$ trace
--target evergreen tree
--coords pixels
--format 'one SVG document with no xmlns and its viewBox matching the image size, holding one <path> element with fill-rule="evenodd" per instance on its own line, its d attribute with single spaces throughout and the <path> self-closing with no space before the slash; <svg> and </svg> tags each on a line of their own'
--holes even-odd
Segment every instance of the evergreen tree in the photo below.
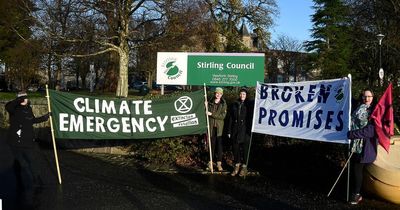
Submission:
<svg viewBox="0 0 400 210">
<path fill-rule="evenodd" d="M 28 0 L 0 0 L 0 58 L 4 63 L 7 56 L 7 52 L 18 45 L 18 42 L 24 41 L 24 39 L 29 39 L 31 34 L 30 26 L 33 25 L 33 21 L 30 15 L 30 12 L 32 8 L 32 3 Z"/>
<path fill-rule="evenodd" d="M 323 79 L 343 77 L 350 73 L 349 66 L 351 55 L 351 49 L 350 30 L 348 18 L 349 10 L 342 0 L 314 0 L 314 5 L 315 13 L 312 17 L 313 26 L 312 35 L 313 40 L 306 43 L 306 48 L 309 52 L 313 52 L 317 54 L 314 61 L 314 65 L 321 70 L 321 76 Z"/>
</svg>

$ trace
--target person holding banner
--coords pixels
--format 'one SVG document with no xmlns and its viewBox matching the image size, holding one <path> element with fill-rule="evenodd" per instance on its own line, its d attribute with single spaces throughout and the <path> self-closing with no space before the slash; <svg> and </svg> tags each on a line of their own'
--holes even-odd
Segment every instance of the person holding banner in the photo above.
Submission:
<svg viewBox="0 0 400 210">
<path fill-rule="evenodd" d="M 249 149 L 249 144 L 251 132 L 253 112 L 253 104 L 247 99 L 248 91 L 244 88 L 239 91 L 239 96 L 238 100 L 233 103 L 230 108 L 229 114 L 229 118 L 227 130 L 227 136 L 231 139 L 234 157 L 234 164 L 235 162 L 233 173 L 232 171 L 231 176 L 236 176 L 239 172 L 239 176 L 247 176 L 247 161 Z"/>
<path fill-rule="evenodd" d="M 352 191 L 352 195 L 350 203 L 355 205 L 359 203 L 363 199 L 360 193 L 362 184 L 363 176 L 363 170 L 366 164 L 370 164 L 376 159 L 377 149 L 377 141 L 375 137 L 374 127 L 373 123 L 369 119 L 371 113 L 373 109 L 373 99 L 374 95 L 372 90 L 367 89 L 362 92 L 362 104 L 358 106 L 352 114 L 351 119 L 351 131 L 348 132 L 348 138 L 352 140 L 352 151 L 354 155 L 352 160 L 353 178 L 354 182 Z"/>
<path fill-rule="evenodd" d="M 214 96 L 208 103 L 208 110 L 207 114 L 209 118 L 210 131 L 211 145 L 211 154 L 215 157 L 216 155 L 217 165 L 217 171 L 223 171 L 222 164 L 223 148 L 222 137 L 224 125 L 224 120 L 226 116 L 227 110 L 227 106 L 226 101 L 222 98 L 223 92 L 223 88 L 217 87 L 214 92 Z M 208 164 L 207 170 L 211 169 L 212 160 Z M 215 153 L 215 149 L 218 151 Z"/>
<path fill-rule="evenodd" d="M 40 123 L 48 120 L 49 116 L 49 113 L 43 116 L 36 118 L 33 113 L 25 91 L 17 93 L 17 98 L 7 103 L 5 107 L 9 115 L 9 120 L 10 126 L 8 132 L 7 141 L 13 151 L 14 159 L 14 165 L 17 181 L 18 191 L 24 200 L 23 204 L 29 207 L 33 204 L 33 183 L 37 184 L 39 176 L 38 173 L 38 169 L 34 160 L 37 157 L 34 145 L 34 139 L 33 124 Z"/>
</svg>

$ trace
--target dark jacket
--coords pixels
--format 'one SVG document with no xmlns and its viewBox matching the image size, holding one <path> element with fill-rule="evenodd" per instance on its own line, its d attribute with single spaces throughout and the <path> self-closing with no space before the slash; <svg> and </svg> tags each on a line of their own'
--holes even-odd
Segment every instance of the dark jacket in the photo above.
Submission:
<svg viewBox="0 0 400 210">
<path fill-rule="evenodd" d="M 377 148 L 378 140 L 375 134 L 375 128 L 373 124 L 368 124 L 368 125 L 364 127 L 361 129 L 350 131 L 348 133 L 348 138 L 351 139 L 363 139 L 363 147 L 362 152 L 360 158 L 360 163 L 371 163 L 375 161 L 377 154 Z"/>
<path fill-rule="evenodd" d="M 253 110 L 253 103 L 247 100 L 246 99 L 243 103 L 239 100 L 237 100 L 231 105 L 229 113 L 229 117 L 227 130 L 227 134 L 231 134 L 231 139 L 236 143 L 241 143 L 248 140 L 250 137 L 252 124 Z"/>
<path fill-rule="evenodd" d="M 210 132 L 212 135 L 214 132 L 215 127 L 217 130 L 217 137 L 222 136 L 223 132 L 224 124 L 224 120 L 226 116 L 227 110 L 227 105 L 225 100 L 221 98 L 219 103 L 215 105 L 214 98 L 215 100 L 214 96 L 208 103 L 208 111 L 212 113 L 212 114 L 210 117 L 209 115 Z"/>
<path fill-rule="evenodd" d="M 6 104 L 6 109 L 9 114 L 9 118 L 10 126 L 8 132 L 7 140 L 10 146 L 17 147 L 33 147 L 34 136 L 33 129 L 33 124 L 43 122 L 48 119 L 48 114 L 41 117 L 37 118 L 33 115 L 32 109 L 29 103 L 24 106 L 20 104 L 20 99 L 16 99 L 11 101 Z"/>
</svg>

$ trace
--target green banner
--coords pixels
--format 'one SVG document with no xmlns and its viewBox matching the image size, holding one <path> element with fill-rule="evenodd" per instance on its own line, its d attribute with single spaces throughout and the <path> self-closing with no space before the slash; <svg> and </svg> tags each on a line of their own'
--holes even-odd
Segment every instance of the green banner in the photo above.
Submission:
<svg viewBox="0 0 400 210">
<path fill-rule="evenodd" d="M 102 98 L 73 94 L 51 90 L 49 92 L 55 137 L 65 139 L 147 139 L 168 137 L 184 135 L 201 134 L 206 132 L 207 128 L 205 115 L 204 98 L 204 94 L 202 90 L 190 93 L 183 93 L 179 96 L 170 97 L 161 99 L 149 100 L 138 100 L 118 99 Z"/>
</svg>

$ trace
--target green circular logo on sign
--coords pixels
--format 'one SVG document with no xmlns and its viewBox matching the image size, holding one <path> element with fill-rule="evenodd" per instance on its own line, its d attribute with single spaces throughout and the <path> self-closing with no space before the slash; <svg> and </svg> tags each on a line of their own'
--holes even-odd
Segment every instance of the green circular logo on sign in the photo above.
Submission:
<svg viewBox="0 0 400 210">
<path fill-rule="evenodd" d="M 165 69 L 164 73 L 167 75 L 168 79 L 174 80 L 175 79 L 179 78 L 182 74 L 182 70 L 180 70 L 176 63 L 176 59 L 174 58 L 167 58 L 163 65 Z"/>
</svg>

